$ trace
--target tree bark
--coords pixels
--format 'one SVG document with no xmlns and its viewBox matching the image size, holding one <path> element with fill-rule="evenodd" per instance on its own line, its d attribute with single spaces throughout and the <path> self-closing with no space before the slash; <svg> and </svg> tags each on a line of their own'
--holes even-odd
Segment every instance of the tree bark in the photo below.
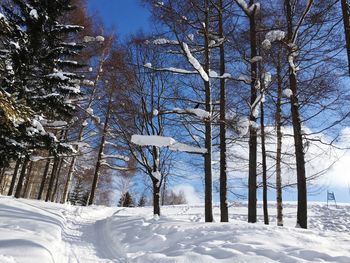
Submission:
<svg viewBox="0 0 350 263">
<path fill-rule="evenodd" d="M 38 195 L 37 199 L 40 200 L 41 200 L 43 193 L 46 181 L 47 176 L 49 171 L 51 160 L 52 159 L 48 159 L 46 162 L 45 168 L 44 171 L 41 182 Z"/>
<path fill-rule="evenodd" d="M 2 167 L 0 177 L 0 194 L 4 193 L 3 192 L 4 187 L 2 186 L 3 184 L 5 175 L 6 167 L 4 167 L 6 166 Z"/>
<path fill-rule="evenodd" d="M 153 184 L 153 214 L 156 215 L 160 216 L 160 188 L 157 180 L 152 180 Z"/>
<path fill-rule="evenodd" d="M 20 176 L 18 180 L 16 191 L 14 197 L 16 198 L 20 198 L 24 180 L 26 175 L 26 171 L 27 165 L 29 161 L 29 159 L 27 158 L 25 158 L 23 163 L 22 166 Z"/>
<path fill-rule="evenodd" d="M 10 196 L 13 194 L 14 188 L 16 183 L 17 177 L 18 172 L 20 164 L 21 164 L 21 160 L 19 158 L 16 162 L 15 169 L 14 167 L 14 172 L 12 178 L 9 190 L 7 195 Z"/>
<path fill-rule="evenodd" d="M 349 10 L 349 6 L 347 2 L 347 0 L 341 0 L 341 4 L 343 19 L 344 29 L 346 45 L 347 52 L 348 64 L 349 76 L 350 74 L 350 21 Z"/>
<path fill-rule="evenodd" d="M 55 177 L 56 177 L 55 180 L 55 184 L 54 191 L 52 193 L 50 201 L 53 202 L 55 201 L 55 197 L 58 189 L 59 180 L 60 176 L 63 163 L 63 157 L 60 157 L 59 159 L 59 163 L 57 173 Z"/>
<path fill-rule="evenodd" d="M 276 161 L 276 197 L 277 219 L 277 226 L 283 226 L 283 213 L 282 190 L 282 183 L 281 170 L 282 148 L 282 130 L 281 132 L 282 126 L 282 104 L 283 84 L 281 68 L 281 60 L 279 55 L 278 59 L 276 73 L 277 71 L 277 85 L 278 90 L 276 106 L 276 122 L 277 138 Z"/>
<path fill-rule="evenodd" d="M 268 210 L 267 195 L 267 167 L 266 156 L 265 133 L 264 114 L 264 103 L 261 103 L 261 140 L 262 160 L 262 172 L 263 192 L 263 210 L 264 220 L 264 224 L 269 224 Z"/>
<path fill-rule="evenodd" d="M 225 79 L 220 79 L 220 202 L 221 222 L 228 222 L 229 220 L 228 212 L 227 195 L 227 175 L 226 144 L 226 100 Z M 223 1 L 219 0 L 219 34 L 220 38 L 224 38 L 223 19 Z M 225 74 L 225 51 L 224 42 L 220 46 L 220 75 Z"/>
<path fill-rule="evenodd" d="M 57 171 L 57 170 L 59 163 L 59 157 L 55 157 L 54 160 L 53 168 L 52 169 L 49 183 L 46 195 L 45 202 L 48 202 L 50 199 L 51 195 L 53 191 L 54 183 Z"/>
<path fill-rule="evenodd" d="M 248 222 L 253 223 L 257 221 L 256 207 L 257 201 L 257 175 L 256 171 L 257 167 L 257 135 L 256 128 L 252 125 L 250 125 L 249 132 L 249 163 L 248 194 Z M 256 8 L 249 17 L 250 23 L 250 40 L 251 58 L 257 57 L 257 48 L 256 25 Z M 257 71 L 258 71 L 257 62 L 253 62 L 255 63 L 251 63 L 251 105 L 253 105 L 257 97 L 256 85 L 258 80 Z M 256 123 L 256 118 L 251 111 L 250 116 L 250 123 Z M 250 0 L 250 5 L 254 5 L 254 0 Z"/>
<path fill-rule="evenodd" d="M 22 197 L 24 198 L 28 198 L 31 190 L 32 180 L 33 175 L 32 174 L 33 162 L 30 162 L 28 170 L 28 173 L 27 178 L 25 182 L 25 185 Z"/>
<path fill-rule="evenodd" d="M 65 183 L 63 195 L 61 201 L 62 204 L 66 203 L 68 199 L 68 195 L 72 179 L 73 173 L 75 168 L 76 158 L 77 157 L 73 156 L 70 164 L 68 172 L 66 181 Z M 83 129 L 80 130 L 83 131 Z M 81 140 L 80 138 L 79 142 Z M 81 133 L 82 135 L 82 132 Z"/>
<path fill-rule="evenodd" d="M 212 203 L 212 133 L 211 116 L 205 122 L 205 145 L 207 152 L 204 156 L 205 185 L 205 222 L 213 222 Z M 204 50 L 205 62 L 204 69 L 209 77 L 210 62 L 209 35 L 209 1 L 205 0 L 205 32 L 204 36 L 205 40 L 205 52 Z M 212 109 L 211 92 L 210 81 L 204 81 L 205 91 L 205 104 L 206 110 L 211 115 Z"/>
<path fill-rule="evenodd" d="M 297 185 L 298 197 L 297 220 L 297 225 L 303 228 L 307 228 L 307 197 L 306 180 L 305 163 L 304 150 L 302 136 L 301 123 L 299 109 L 298 92 L 298 88 L 296 74 L 289 63 L 289 80 L 290 88 L 293 93 L 291 97 L 291 108 L 293 129 L 296 160 L 297 172 Z M 288 39 L 291 40 L 293 35 L 292 14 L 292 8 L 290 0 L 286 0 L 286 4 L 288 31 Z M 291 49 L 290 52 L 294 52 Z"/>
</svg>

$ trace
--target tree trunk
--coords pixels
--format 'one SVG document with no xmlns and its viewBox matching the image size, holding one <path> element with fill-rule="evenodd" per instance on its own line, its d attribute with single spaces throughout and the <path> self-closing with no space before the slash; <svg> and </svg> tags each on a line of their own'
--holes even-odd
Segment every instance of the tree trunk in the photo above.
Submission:
<svg viewBox="0 0 350 263">
<path fill-rule="evenodd" d="M 228 212 L 227 195 L 227 175 L 226 144 L 226 98 L 225 83 L 225 79 L 220 79 L 220 202 L 221 222 L 228 222 L 229 220 Z M 220 38 L 224 38 L 223 19 L 222 12 L 223 14 L 223 0 L 219 0 L 219 7 L 220 8 L 219 15 L 219 34 Z M 220 75 L 225 74 L 225 51 L 224 42 L 220 46 Z"/>
<path fill-rule="evenodd" d="M 46 163 L 46 164 L 42 178 L 39 190 L 38 197 L 38 198 L 36 199 L 41 200 L 43 193 L 46 181 L 47 176 L 49 171 L 51 160 L 52 159 L 48 159 Z"/>
<path fill-rule="evenodd" d="M 66 180 L 65 184 L 64 189 L 63 195 L 61 201 L 62 204 L 66 203 L 68 199 L 68 195 L 72 179 L 73 173 L 75 168 L 76 158 L 77 157 L 73 156 L 70 164 Z"/>
<path fill-rule="evenodd" d="M 294 139 L 296 160 L 297 172 L 297 185 L 298 197 L 297 220 L 297 226 L 300 226 L 302 228 L 307 228 L 307 199 L 306 178 L 305 165 L 304 150 L 302 136 L 301 123 L 299 109 L 298 94 L 298 90 L 296 74 L 290 64 L 289 67 L 289 80 L 290 88 L 293 93 L 291 97 L 291 108 Z M 288 39 L 291 40 L 293 35 L 292 14 L 292 8 L 290 0 L 286 0 L 287 4 L 286 9 L 287 13 L 288 35 Z M 290 52 L 294 52 L 291 49 Z"/>
<path fill-rule="evenodd" d="M 343 19 L 344 28 L 346 44 L 347 54 L 348 60 L 349 76 L 350 74 L 350 23 L 349 10 L 349 6 L 347 2 L 347 0 L 341 0 L 341 4 Z"/>
<path fill-rule="evenodd" d="M 20 198 L 24 180 L 26 175 L 26 171 L 27 165 L 29 161 L 29 159 L 27 158 L 25 158 L 23 163 L 22 166 L 20 176 L 18 180 L 16 191 L 14 196 L 16 197 L 14 198 Z"/>
<path fill-rule="evenodd" d="M 57 171 L 57 170 L 59 163 L 59 158 L 57 157 L 55 157 L 54 160 L 53 168 L 52 169 L 49 183 L 46 195 L 45 202 L 48 202 L 50 199 L 51 195 L 53 191 L 54 183 Z"/>
<path fill-rule="evenodd" d="M 257 197 L 257 175 L 256 171 L 257 167 L 257 135 L 256 128 L 252 125 L 250 125 L 249 146 L 249 169 L 248 188 L 249 186 L 248 195 L 248 222 L 253 223 L 257 221 L 256 211 Z M 257 48 L 256 25 L 256 8 L 249 17 L 250 21 L 250 38 L 251 58 L 257 57 Z M 251 63 L 251 105 L 253 105 L 257 97 L 256 85 L 258 80 L 257 70 L 258 72 L 257 62 L 253 62 L 255 63 Z M 255 124 L 256 118 L 252 111 L 250 114 L 250 122 Z M 250 5 L 254 4 L 254 0 L 250 0 Z"/>
<path fill-rule="evenodd" d="M 212 134 L 211 115 L 212 109 L 211 92 L 210 81 L 204 81 L 205 91 L 205 101 L 206 111 L 210 113 L 210 117 L 206 120 L 205 125 L 205 145 L 207 152 L 204 156 L 205 186 L 205 222 L 213 222 L 212 203 Z M 210 61 L 209 38 L 209 5 L 208 0 L 205 0 L 205 35 L 204 33 L 205 41 L 205 50 L 204 52 L 205 60 L 204 71 L 209 75 Z"/>
<path fill-rule="evenodd" d="M 29 192 L 31 191 L 32 179 L 33 175 L 32 174 L 33 162 L 30 162 L 28 170 L 28 173 L 27 178 L 25 182 L 25 185 L 22 197 L 24 198 L 28 198 L 29 196 Z"/>
<path fill-rule="evenodd" d="M 265 134 L 264 115 L 264 103 L 261 103 L 261 140 L 262 160 L 262 172 L 263 192 L 263 210 L 264 220 L 264 224 L 269 224 L 268 210 L 267 195 L 267 165 L 266 158 Z"/>
<path fill-rule="evenodd" d="M 21 160 L 19 159 L 18 159 L 15 166 L 14 171 L 11 182 L 10 187 L 8 192 L 8 196 L 11 196 L 13 193 L 17 178 L 17 176 L 20 164 L 21 164 Z"/>
<path fill-rule="evenodd" d="M 6 168 L 5 166 L 1 169 L 0 180 L 0 194 L 4 193 L 3 192 L 4 187 L 3 186 L 4 179 L 5 175 Z"/>
<path fill-rule="evenodd" d="M 281 103 L 283 91 L 283 84 L 281 68 L 281 60 L 278 56 L 277 73 L 277 80 L 278 90 L 276 106 L 276 122 L 277 138 L 276 161 L 276 197 L 277 219 L 277 226 L 283 226 L 283 213 L 282 192 L 282 183 L 281 170 L 282 148 L 282 130 L 281 132 L 282 126 L 282 103 Z"/>
<path fill-rule="evenodd" d="M 62 156 L 59 160 L 58 170 L 56 176 L 55 181 L 55 185 L 54 190 L 51 197 L 50 201 L 53 202 L 55 201 L 55 197 L 58 189 L 58 187 L 61 171 L 63 164 L 63 158 Z"/>
<path fill-rule="evenodd" d="M 152 180 L 153 184 L 153 214 L 156 215 L 160 216 L 160 188 L 157 180 Z"/>
<path fill-rule="evenodd" d="M 101 167 L 101 162 L 105 144 L 106 136 L 108 128 L 108 124 L 110 116 L 110 113 L 112 105 L 112 96 L 110 93 L 110 97 L 108 103 L 105 121 L 102 135 L 99 147 L 99 150 L 96 164 L 95 169 L 93 181 L 89 197 L 88 204 L 88 205 L 92 205 L 94 201 L 96 189 L 98 184 L 100 167 Z"/>
</svg>

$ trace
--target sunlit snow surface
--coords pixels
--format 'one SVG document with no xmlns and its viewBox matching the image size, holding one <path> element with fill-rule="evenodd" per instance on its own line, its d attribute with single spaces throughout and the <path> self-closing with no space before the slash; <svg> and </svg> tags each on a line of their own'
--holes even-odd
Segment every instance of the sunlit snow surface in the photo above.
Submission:
<svg viewBox="0 0 350 263">
<path fill-rule="evenodd" d="M 285 227 L 276 227 L 275 206 L 271 203 L 269 208 L 271 225 L 266 227 L 262 222 L 261 205 L 258 209 L 258 224 L 246 224 L 247 207 L 243 202 L 230 207 L 230 223 L 203 223 L 203 206 L 187 205 L 162 207 L 163 215 L 159 218 L 152 217 L 152 208 L 109 208 L 96 206 L 85 208 L 34 201 L 19 200 L 0 196 L 0 263 L 27 262 L 54 262 L 58 263 L 99 262 L 242 262 L 350 262 L 350 205 L 327 208 L 324 204 L 312 203 L 309 208 L 309 230 L 295 228 L 296 205 L 292 203 L 284 205 Z M 215 219 L 219 221 L 219 206 L 214 206 Z"/>
</svg>

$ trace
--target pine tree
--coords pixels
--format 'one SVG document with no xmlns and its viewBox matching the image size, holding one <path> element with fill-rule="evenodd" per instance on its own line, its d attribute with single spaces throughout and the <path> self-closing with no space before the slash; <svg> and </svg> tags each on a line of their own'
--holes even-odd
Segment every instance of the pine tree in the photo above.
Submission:
<svg viewBox="0 0 350 263">
<path fill-rule="evenodd" d="M 138 205 L 136 206 L 140 207 L 144 207 L 146 204 L 146 199 L 144 195 L 142 195 L 139 200 L 138 203 Z"/>
<path fill-rule="evenodd" d="M 13 6 L 2 5 L 5 14 L 0 14 L 0 31 L 1 45 L 8 49 L 2 49 L 0 53 L 2 60 L 0 64 L 0 88 L 1 106 L 5 105 L 0 112 L 0 122 L 8 124 L 1 127 L 0 146 L 1 161 L 0 165 L 7 160 L 23 157 L 28 159 L 35 149 L 47 149 L 53 154 L 71 151 L 71 147 L 58 141 L 56 137 L 45 129 L 45 124 L 56 121 L 62 121 L 71 122 L 75 110 L 71 100 L 80 94 L 79 76 L 73 72 L 83 65 L 74 59 L 84 46 L 67 41 L 83 28 L 75 25 L 65 25 L 60 23 L 63 16 L 73 9 L 69 0 L 38 1 L 34 0 L 13 0 Z"/>
<path fill-rule="evenodd" d="M 128 192 L 126 192 L 126 193 L 122 195 L 118 203 L 118 206 L 121 207 L 133 207 L 135 206 L 134 203 L 133 199 L 130 193 Z"/>
<path fill-rule="evenodd" d="M 73 205 L 85 206 L 88 198 L 87 193 L 83 186 L 83 182 L 81 177 L 78 177 L 76 184 L 72 191 L 69 195 L 69 202 Z"/>
</svg>

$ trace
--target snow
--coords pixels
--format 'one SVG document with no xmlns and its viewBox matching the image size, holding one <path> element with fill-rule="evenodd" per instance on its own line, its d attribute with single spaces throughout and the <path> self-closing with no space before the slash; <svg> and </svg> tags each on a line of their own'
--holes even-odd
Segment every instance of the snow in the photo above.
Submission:
<svg viewBox="0 0 350 263">
<path fill-rule="evenodd" d="M 167 147 L 172 144 L 176 142 L 173 138 L 169 137 L 167 137 L 152 135 L 146 136 L 148 135 L 132 135 L 131 142 L 140 146 L 150 146 L 163 147 Z"/>
<path fill-rule="evenodd" d="M 254 9 L 257 14 L 260 10 L 260 3 L 255 3 L 248 7 L 248 5 L 245 0 L 236 0 L 236 2 L 241 8 L 248 16 L 252 15 L 254 11 Z"/>
<path fill-rule="evenodd" d="M 209 80 L 209 78 L 207 74 L 204 70 L 203 68 L 198 61 L 191 53 L 188 46 L 184 41 L 182 44 L 182 45 L 185 52 L 187 58 L 190 63 L 193 67 L 195 69 L 196 69 L 201 76 L 204 81 L 208 82 Z"/>
<path fill-rule="evenodd" d="M 309 203 L 309 230 L 295 228 L 296 214 L 296 203 L 284 203 L 284 227 L 277 227 L 275 215 L 276 208 L 273 202 L 269 202 L 270 221 L 272 225 L 263 225 L 263 220 L 261 203 L 258 203 L 258 224 L 247 224 L 247 203 L 234 203 L 229 206 L 230 223 L 219 223 L 219 206 L 214 203 L 214 223 L 204 223 L 204 210 L 201 204 L 162 206 L 162 216 L 153 217 L 151 207 L 136 208 L 104 207 L 100 206 L 80 207 L 5 197 L 0 197 L 0 262 L 9 263 L 29 263 L 98 262 L 102 263 L 115 262 L 145 263 L 164 262 L 228 262 L 334 262 L 345 263 L 350 262 L 350 253 L 348 246 L 350 239 L 350 206 L 343 204 L 337 208 L 320 203 Z"/>
<path fill-rule="evenodd" d="M 284 31 L 278 30 L 272 30 L 274 31 L 270 31 L 265 35 L 265 39 L 262 43 L 263 48 L 266 50 L 270 49 L 273 42 L 278 41 L 280 41 L 284 39 L 286 35 Z"/>
<path fill-rule="evenodd" d="M 210 113 L 202 109 L 196 108 L 198 109 L 190 108 L 183 109 L 179 108 L 174 108 L 173 111 L 174 113 L 185 114 L 191 114 L 203 119 L 209 118 L 210 117 Z"/>
<path fill-rule="evenodd" d="M 251 63 L 255 63 L 261 61 L 262 61 L 263 57 L 262 59 L 262 56 L 256 56 L 252 58 L 248 61 Z"/>
<path fill-rule="evenodd" d="M 98 42 L 104 42 L 105 40 L 106 39 L 102 36 L 96 36 L 95 40 Z"/>
<path fill-rule="evenodd" d="M 32 9 L 29 14 L 32 18 L 37 19 L 39 18 L 38 14 L 36 9 Z"/>
<path fill-rule="evenodd" d="M 153 44 L 158 45 L 167 45 L 165 44 L 178 45 L 179 43 L 179 42 L 175 40 L 171 40 L 164 38 L 161 38 L 153 40 Z"/>
<path fill-rule="evenodd" d="M 292 90 L 288 88 L 283 90 L 283 94 L 286 98 L 290 98 L 293 94 Z"/>
<path fill-rule="evenodd" d="M 131 142 L 137 145 L 142 146 L 148 146 L 165 147 L 169 147 L 170 150 L 177 151 L 202 154 L 206 153 L 206 149 L 191 146 L 177 142 L 176 140 L 170 137 L 159 136 L 153 135 L 132 135 L 131 140 Z"/>
<path fill-rule="evenodd" d="M 20 49 L 20 46 L 18 42 L 16 42 L 10 41 L 10 44 L 13 45 L 16 49 Z"/>
</svg>

